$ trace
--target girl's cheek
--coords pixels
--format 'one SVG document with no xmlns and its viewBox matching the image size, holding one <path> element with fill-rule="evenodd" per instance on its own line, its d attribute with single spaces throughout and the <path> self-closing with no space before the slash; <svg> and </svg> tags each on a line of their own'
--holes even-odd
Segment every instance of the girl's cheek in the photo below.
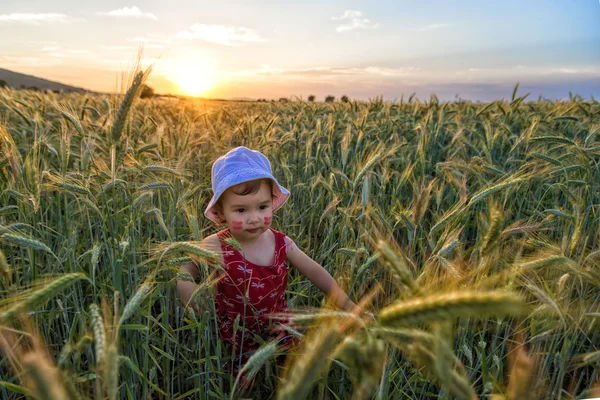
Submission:
<svg viewBox="0 0 600 400">
<path fill-rule="evenodd" d="M 264 217 L 264 224 L 266 225 L 270 225 L 272 221 L 272 217 Z"/>
<path fill-rule="evenodd" d="M 242 230 L 243 228 L 243 221 L 232 221 L 232 228 L 238 230 Z"/>
</svg>

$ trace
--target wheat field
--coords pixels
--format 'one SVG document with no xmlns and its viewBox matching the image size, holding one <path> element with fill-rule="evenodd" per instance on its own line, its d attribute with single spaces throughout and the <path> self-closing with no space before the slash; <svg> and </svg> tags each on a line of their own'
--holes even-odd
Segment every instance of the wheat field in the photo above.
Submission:
<svg viewBox="0 0 600 400">
<path fill-rule="evenodd" d="M 405 98 L 389 103 L 377 97 L 367 102 L 315 103 L 298 99 L 287 102 L 162 101 L 136 99 L 147 72 L 139 71 L 125 96 L 38 93 L 0 88 L 0 398 L 75 399 L 224 399 L 242 397 L 290 399 L 477 399 L 575 399 L 599 396 L 600 318 L 600 104 L 574 95 L 567 101 L 532 100 L 514 90 L 511 98 L 484 104 Z M 274 224 L 331 273 L 352 298 L 376 316 L 373 320 L 334 310 L 309 282 L 292 270 L 287 294 L 301 346 L 279 363 L 283 352 L 267 340 L 244 369 L 256 381 L 246 393 L 225 367 L 231 355 L 219 338 L 211 294 L 217 269 L 211 252 L 197 246 L 200 240 L 218 229 L 201 215 L 210 197 L 210 166 L 216 157 L 240 144 L 266 153 L 279 180 L 292 194 L 290 201 L 275 215 Z M 192 258 L 200 261 L 204 273 L 196 296 L 201 312 L 195 313 L 181 304 L 174 286 L 178 279 L 190 279 L 178 269 Z"/>
</svg>

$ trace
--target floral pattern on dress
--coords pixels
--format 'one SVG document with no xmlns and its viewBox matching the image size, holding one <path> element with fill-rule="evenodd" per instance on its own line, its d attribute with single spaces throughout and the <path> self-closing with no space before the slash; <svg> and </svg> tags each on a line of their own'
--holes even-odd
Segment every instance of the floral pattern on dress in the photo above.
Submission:
<svg viewBox="0 0 600 400">
<path fill-rule="evenodd" d="M 260 338 L 290 336 L 282 327 L 282 323 L 288 325 L 289 321 L 272 320 L 271 315 L 277 313 L 285 313 L 287 309 L 287 304 L 285 300 L 285 292 L 288 280 L 288 272 L 285 235 L 278 231 L 271 229 L 275 237 L 275 252 L 273 262 L 270 266 L 262 266 L 254 264 L 245 259 L 241 253 L 226 242 L 225 239 L 232 237 L 228 228 L 218 233 L 224 260 L 224 278 L 219 280 L 216 287 L 215 304 L 219 321 L 219 332 L 222 339 L 236 349 L 236 360 L 234 360 L 234 371 L 237 370 L 240 353 L 244 363 L 253 352 L 261 346 L 254 338 L 254 334 Z M 235 319 L 240 316 L 239 324 L 240 328 L 235 337 L 233 328 Z M 242 325 L 246 332 L 242 335 Z"/>
</svg>

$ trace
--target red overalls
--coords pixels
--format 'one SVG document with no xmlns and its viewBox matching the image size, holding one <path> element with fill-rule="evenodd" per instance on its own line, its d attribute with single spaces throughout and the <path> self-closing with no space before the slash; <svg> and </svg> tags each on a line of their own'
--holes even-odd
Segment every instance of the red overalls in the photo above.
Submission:
<svg viewBox="0 0 600 400">
<path fill-rule="evenodd" d="M 218 233 L 224 260 L 225 275 L 218 281 L 216 289 L 215 302 L 219 323 L 219 331 L 222 339 L 236 348 L 236 355 L 232 369 L 237 372 L 240 353 L 242 357 L 242 365 L 260 345 L 254 338 L 254 334 L 266 340 L 270 337 L 280 337 L 282 342 L 287 342 L 291 339 L 286 331 L 282 329 L 281 324 L 288 321 L 271 320 L 271 313 L 281 313 L 287 311 L 287 304 L 285 298 L 288 276 L 285 235 L 278 231 L 271 229 L 275 237 L 275 257 L 271 266 L 262 266 L 254 264 L 245 259 L 240 252 L 223 240 L 232 236 L 228 228 Z M 240 315 L 238 331 L 234 338 L 234 320 Z M 242 334 L 243 327 L 246 333 Z"/>
</svg>

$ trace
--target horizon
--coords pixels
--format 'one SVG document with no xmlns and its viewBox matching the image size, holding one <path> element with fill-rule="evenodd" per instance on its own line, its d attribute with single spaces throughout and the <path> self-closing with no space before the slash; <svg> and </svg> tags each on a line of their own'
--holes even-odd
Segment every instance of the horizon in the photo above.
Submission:
<svg viewBox="0 0 600 400">
<path fill-rule="evenodd" d="M 451 4 L 437 0 L 416 4 L 407 2 L 370 4 L 358 1 L 347 2 L 282 4 L 259 0 L 251 6 L 243 2 L 207 6 L 187 0 L 173 1 L 167 6 L 155 1 L 138 6 L 118 0 L 111 0 L 97 6 L 60 0 L 50 5 L 31 0 L 21 1 L 9 0 L 0 6 L 0 35 L 14 39 L 0 42 L 0 68 L 99 92 L 120 92 L 119 77 L 131 67 L 139 48 L 143 46 L 143 63 L 155 66 L 147 83 L 157 93 L 227 99 L 237 98 L 270 99 L 316 96 L 321 101 L 328 95 L 364 100 L 380 97 L 391 102 L 414 94 L 422 100 L 434 94 L 441 100 L 489 101 L 510 96 L 515 85 L 519 82 L 519 94 L 530 92 L 530 98 L 564 99 L 573 93 L 585 98 L 600 97 L 600 6 L 597 0 L 585 0 L 578 2 L 533 0 L 523 4 L 515 0 L 483 4 L 474 0 L 465 0 Z"/>
</svg>

